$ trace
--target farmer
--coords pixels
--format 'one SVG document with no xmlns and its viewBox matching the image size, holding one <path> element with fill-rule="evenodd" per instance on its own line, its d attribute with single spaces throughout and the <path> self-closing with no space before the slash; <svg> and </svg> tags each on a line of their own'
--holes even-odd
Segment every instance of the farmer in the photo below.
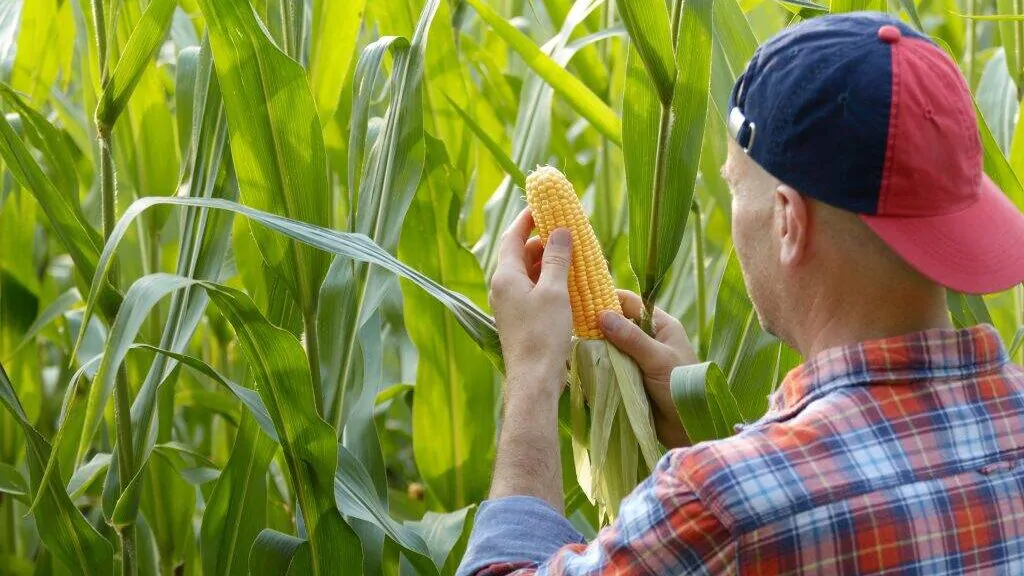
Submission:
<svg viewBox="0 0 1024 576">
<path fill-rule="evenodd" d="M 1024 572 L 1024 372 L 1010 362 L 995 330 L 987 324 L 956 331 L 949 321 L 945 287 L 972 293 L 998 292 L 1024 281 L 1024 217 L 982 172 L 982 151 L 970 93 L 954 62 L 942 50 L 904 24 L 883 15 L 864 13 L 817 18 L 787 29 L 759 49 L 732 91 L 728 113 L 731 143 L 723 174 L 731 189 L 734 243 L 761 326 L 801 352 L 806 362 L 789 373 L 772 396 L 768 413 L 730 438 L 688 447 L 667 388 L 672 368 L 697 361 L 679 322 L 657 310 L 655 339 L 615 312 L 601 317 L 605 337 L 639 362 L 662 440 L 670 449 L 647 480 L 622 502 L 617 520 L 588 544 L 564 516 L 556 411 L 570 343 L 571 316 L 566 286 L 570 251 L 568 234 L 553 233 L 542 256 L 526 247 L 533 223 L 524 211 L 504 236 L 491 298 L 506 363 L 505 413 L 489 500 L 480 506 L 460 574 L 520 574 L 865 573 Z M 642 304 L 636 295 L 620 293 L 625 317 L 638 318 Z M 543 262 L 538 278 L 528 272 L 537 257 Z"/>
</svg>

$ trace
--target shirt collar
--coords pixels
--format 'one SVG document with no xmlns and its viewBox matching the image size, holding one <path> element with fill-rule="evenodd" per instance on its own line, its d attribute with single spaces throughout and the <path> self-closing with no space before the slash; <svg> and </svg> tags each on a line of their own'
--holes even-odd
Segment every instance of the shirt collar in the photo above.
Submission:
<svg viewBox="0 0 1024 576">
<path fill-rule="evenodd" d="M 769 399 L 769 409 L 760 422 L 781 420 L 790 416 L 811 401 L 839 388 L 856 385 L 880 384 L 967 376 L 991 370 L 1007 362 L 1007 355 L 998 333 L 991 325 L 983 324 L 960 330 L 948 329 L 934 329 L 826 349 L 790 371 Z"/>
</svg>

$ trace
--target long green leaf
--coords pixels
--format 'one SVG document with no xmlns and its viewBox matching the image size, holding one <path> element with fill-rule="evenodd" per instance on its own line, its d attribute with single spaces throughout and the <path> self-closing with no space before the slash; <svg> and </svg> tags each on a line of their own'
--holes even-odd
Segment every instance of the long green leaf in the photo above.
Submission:
<svg viewBox="0 0 1024 576">
<path fill-rule="evenodd" d="M 229 458 L 218 479 L 204 513 L 200 535 L 203 574 L 249 575 L 249 550 L 266 524 L 267 495 L 266 472 L 277 446 L 267 435 L 262 433 L 250 415 L 244 414 Z"/>
<path fill-rule="evenodd" d="M 543 52 L 524 34 L 518 30 L 483 0 L 466 0 L 487 24 L 515 50 L 537 74 L 541 76 L 570 106 L 591 123 L 598 132 L 616 144 L 622 144 L 622 130 L 621 123 L 615 112 L 577 78 L 569 73 Z"/>
<path fill-rule="evenodd" d="M 325 122 L 335 115 L 343 83 L 348 75 L 352 57 L 359 35 L 359 31 L 366 0 L 353 0 L 341 2 L 329 0 L 320 0 L 315 3 L 313 22 L 314 27 L 312 52 L 310 58 L 310 83 L 321 122 Z"/>
<path fill-rule="evenodd" d="M 210 297 L 234 328 L 245 357 L 253 371 L 258 390 L 274 422 L 309 538 L 309 544 L 314 574 L 345 574 L 346 568 L 337 561 L 341 557 L 348 566 L 361 565 L 361 550 L 356 535 L 345 522 L 336 508 L 333 493 L 334 475 L 337 468 L 336 436 L 332 428 L 316 414 L 309 367 L 300 343 L 288 332 L 270 324 L 245 294 L 235 289 L 203 282 Z"/>
<path fill-rule="evenodd" d="M 49 443 L 38 433 L 28 420 L 2 364 L 0 364 L 0 402 L 15 419 L 24 433 L 33 494 L 39 494 L 36 510 L 37 526 L 41 538 L 48 550 L 57 556 L 68 569 L 77 574 L 110 574 L 113 569 L 113 552 L 109 542 L 100 535 L 74 505 L 61 482 L 58 474 L 51 477 L 44 484 L 40 484 L 45 464 L 49 460 L 51 448 Z"/>
<path fill-rule="evenodd" d="M 625 147 L 630 213 L 630 260 L 646 302 L 653 302 L 676 255 L 684 233 L 698 170 L 710 89 L 714 0 L 691 0 L 683 5 L 676 50 L 678 74 L 670 106 L 653 103 L 649 97 L 643 98 L 641 104 L 628 105 L 624 113 L 636 114 L 638 130 L 636 138 L 655 142 L 653 150 L 650 143 L 640 145 L 635 152 L 630 146 Z M 630 75 L 638 94 L 650 94 L 651 81 L 639 79 L 635 64 L 631 64 Z M 659 108 L 658 121 L 654 122 L 655 105 Z"/>
<path fill-rule="evenodd" d="M 21 185 L 31 191 L 46 214 L 56 235 L 68 251 L 75 263 L 76 269 L 87 279 L 91 279 L 95 271 L 96 261 L 102 243 L 98 232 L 87 223 L 78 204 L 73 202 L 69 194 L 61 192 L 44 172 L 24 143 L 17 135 L 6 117 L 0 120 L 0 155 L 6 167 Z M 0 85 L 0 95 L 23 111 L 29 107 L 6 85 Z"/>
<path fill-rule="evenodd" d="M 182 181 L 191 196 L 234 198 L 238 192 L 226 182 L 231 166 L 222 172 L 221 167 L 226 148 L 226 127 L 217 81 L 212 72 L 212 61 L 208 44 L 204 42 L 196 69 L 197 79 L 192 83 L 198 105 L 193 107 L 192 128 L 192 141 L 187 152 L 187 165 Z M 224 262 L 231 226 L 230 216 L 201 210 L 190 209 L 185 212 L 177 268 L 178 276 L 212 280 L 217 278 Z M 175 368 L 173 357 L 163 354 L 155 358 L 131 407 L 133 435 L 134 466 L 130 480 L 109 476 L 106 494 L 125 500 L 121 493 L 123 483 L 139 489 L 140 473 L 148 459 L 156 437 L 151 433 L 158 389 Z M 160 347 L 182 351 L 196 329 L 207 301 L 204 291 L 192 292 L 187 288 L 173 292 L 168 318 L 161 336 Z M 129 511 L 137 507 L 138 491 L 129 492 L 127 501 L 118 503 L 122 510 Z M 149 520 L 159 538 L 162 527 L 156 519 Z M 111 471 L 118 470 L 116 453 Z"/>
<path fill-rule="evenodd" d="M 29 490 L 24 479 L 18 470 L 7 464 L 0 463 L 0 493 L 7 494 L 25 502 L 29 493 Z"/>
<path fill-rule="evenodd" d="M 338 446 L 338 465 L 334 483 L 334 493 L 338 506 L 346 515 L 370 522 L 380 527 L 386 535 L 400 546 L 416 567 L 419 574 L 429 576 L 438 574 L 440 568 L 432 562 L 430 551 L 420 535 L 392 519 L 386 510 L 381 507 L 368 474 L 357 459 L 343 446 Z"/>
<path fill-rule="evenodd" d="M 668 12 L 666 2 L 659 0 L 624 0 L 616 4 L 630 37 L 632 44 L 643 63 L 647 72 L 653 83 L 660 101 L 668 105 L 671 100 L 677 78 L 676 60 L 673 44 Z"/>
<path fill-rule="evenodd" d="M 455 510 L 485 498 L 489 483 L 495 435 L 494 406 L 497 401 L 491 364 L 445 308 L 429 295 L 404 282 L 403 298 L 406 328 L 418 351 L 413 417 L 413 449 L 417 466 L 431 495 L 447 510 Z M 400 258 L 444 286 L 458 287 L 475 302 L 482 305 L 485 301 L 483 274 L 473 255 L 459 244 L 451 223 L 459 207 L 451 186 L 450 166 L 443 144 L 428 138 L 428 172 L 406 219 L 399 252 Z"/>
<path fill-rule="evenodd" d="M 733 425 L 744 422 L 731 391 L 719 366 L 711 361 L 699 364 L 679 367 L 672 371 L 671 390 L 678 414 L 690 441 L 695 444 L 699 442 L 727 437 L 734 433 Z"/>
<path fill-rule="evenodd" d="M 303 67 L 278 50 L 247 3 L 199 0 L 208 24 L 214 59 L 227 113 L 232 156 L 243 201 L 256 208 L 306 222 L 330 227 L 331 221 L 325 152 L 320 124 Z M 326 255 L 255 228 L 253 233 L 268 264 L 280 271 L 306 316 L 315 313 L 319 286 L 329 266 Z"/>
<path fill-rule="evenodd" d="M 500 347 L 492 318 L 482 311 L 465 296 L 446 288 L 396 259 L 361 234 L 342 233 L 260 211 L 232 202 L 216 199 L 180 198 L 156 198 L 150 197 L 137 200 L 125 211 L 108 240 L 100 259 L 94 284 L 108 272 L 112 256 L 134 219 L 147 209 L 157 205 L 171 205 L 213 208 L 241 214 L 270 229 L 325 251 L 379 266 L 410 280 L 439 300 L 454 313 L 460 323 L 497 366 L 501 366 Z M 85 317 L 89 318 L 96 302 L 91 298 L 87 303 Z"/>
<path fill-rule="evenodd" d="M 177 0 L 153 0 L 148 6 L 119 57 L 117 65 L 110 77 L 101 97 L 95 113 L 97 124 L 102 127 L 112 127 L 124 109 L 133 91 L 141 78 L 147 65 L 156 53 L 163 41 L 171 24 L 171 18 L 177 5 Z"/>
<path fill-rule="evenodd" d="M 248 558 L 249 568 L 249 573 L 260 573 L 284 575 L 300 573 L 301 568 L 307 568 L 309 560 L 309 541 L 268 529 L 262 530 L 253 545 Z"/>
<path fill-rule="evenodd" d="M 352 206 L 351 231 L 365 234 L 385 250 L 394 253 L 405 216 L 420 179 L 423 165 L 422 92 L 424 57 L 430 26 L 439 5 L 438 0 L 430 0 L 425 3 L 411 41 L 406 46 L 403 40 L 383 39 L 366 48 L 357 67 L 358 92 L 353 103 L 353 129 L 350 139 L 349 165 Z M 383 296 L 382 276 L 365 265 L 336 261 L 322 287 L 327 303 L 318 312 L 322 347 L 330 352 L 321 364 L 325 398 L 329 399 L 325 413 L 341 434 L 347 410 L 345 400 L 350 391 L 355 342 L 361 320 L 374 310 Z M 384 53 L 389 47 L 394 53 L 391 101 L 374 142 L 368 152 L 363 151 L 370 96 Z"/>
<path fill-rule="evenodd" d="M 500 145 L 483 130 L 470 115 L 453 101 L 450 101 L 453 107 L 463 119 L 466 124 L 498 163 L 512 179 L 515 185 L 521 188 L 525 188 L 525 182 L 526 176 L 509 156 L 502 150 Z"/>
<path fill-rule="evenodd" d="M 334 431 L 315 412 L 308 364 L 298 341 L 288 332 L 270 324 L 244 293 L 221 285 L 163 274 L 155 274 L 141 278 L 131 287 L 111 332 L 112 345 L 104 355 L 93 389 L 102 388 L 100 382 L 113 381 L 107 374 L 113 374 L 150 307 L 164 295 L 188 286 L 201 286 L 235 330 L 246 358 L 253 372 L 258 391 L 271 417 L 285 456 L 308 533 L 315 574 L 341 573 L 333 559 L 340 555 L 358 557 L 359 548 L 355 535 L 342 519 L 334 505 L 332 484 L 336 463 Z M 113 524 L 129 522 L 134 516 L 130 508 L 125 509 L 119 501 L 111 515 Z"/>
</svg>

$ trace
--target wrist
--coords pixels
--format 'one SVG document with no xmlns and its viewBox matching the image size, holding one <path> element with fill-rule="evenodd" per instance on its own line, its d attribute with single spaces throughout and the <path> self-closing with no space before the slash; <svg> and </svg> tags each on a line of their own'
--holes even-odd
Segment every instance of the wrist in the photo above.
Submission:
<svg viewBox="0 0 1024 576">
<path fill-rule="evenodd" d="M 565 369 L 564 365 L 557 367 L 539 364 L 509 371 L 506 378 L 505 396 L 506 402 L 521 401 L 532 403 L 540 402 L 557 404 L 558 399 L 565 383 Z"/>
</svg>

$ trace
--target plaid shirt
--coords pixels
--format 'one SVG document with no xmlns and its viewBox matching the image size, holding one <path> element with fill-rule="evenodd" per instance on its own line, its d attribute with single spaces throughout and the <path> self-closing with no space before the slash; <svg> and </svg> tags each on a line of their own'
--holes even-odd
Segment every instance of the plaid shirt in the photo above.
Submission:
<svg viewBox="0 0 1024 576">
<path fill-rule="evenodd" d="M 790 372 L 772 397 L 767 414 L 732 437 L 668 452 L 653 472 L 621 505 L 619 518 L 588 545 L 562 516 L 537 499 L 520 496 L 483 503 L 459 574 L 718 574 L 898 573 L 903 574 L 980 573 L 1024 574 L 1024 465 L 1019 464 L 1024 440 L 1024 371 L 1009 362 L 995 329 L 986 325 L 960 331 L 933 330 L 827 350 Z"/>
</svg>

